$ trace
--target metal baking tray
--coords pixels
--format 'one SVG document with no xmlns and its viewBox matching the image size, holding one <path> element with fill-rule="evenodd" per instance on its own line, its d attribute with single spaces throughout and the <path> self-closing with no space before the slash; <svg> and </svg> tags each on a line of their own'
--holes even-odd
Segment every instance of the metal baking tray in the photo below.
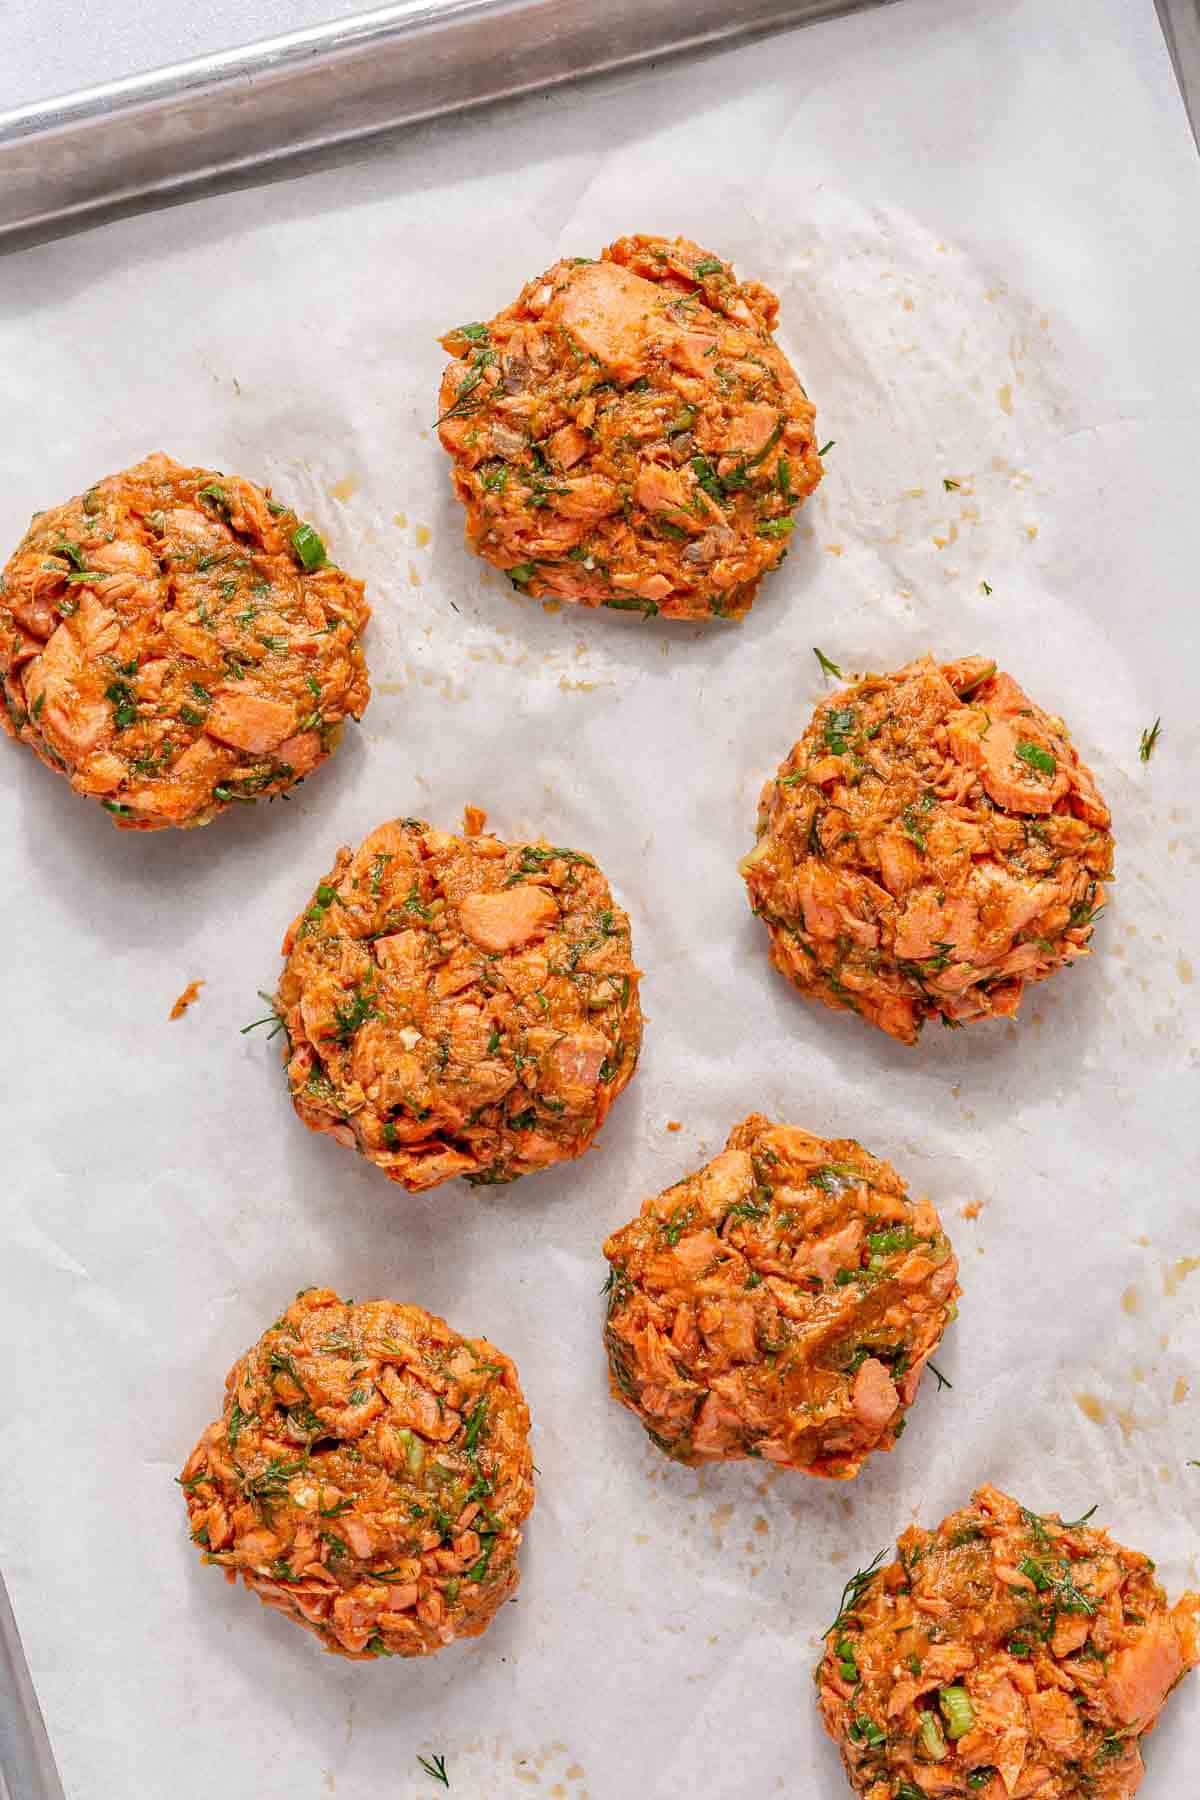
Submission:
<svg viewBox="0 0 1200 1800">
<path fill-rule="evenodd" d="M 120 80 L 0 114 L 0 247 L 51 234 L 133 202 L 153 202 L 237 178 L 261 179 L 287 159 L 315 156 L 407 124 L 651 60 L 882 4 L 883 0 L 630 0 L 404 0 L 349 18 Z"/>
</svg>

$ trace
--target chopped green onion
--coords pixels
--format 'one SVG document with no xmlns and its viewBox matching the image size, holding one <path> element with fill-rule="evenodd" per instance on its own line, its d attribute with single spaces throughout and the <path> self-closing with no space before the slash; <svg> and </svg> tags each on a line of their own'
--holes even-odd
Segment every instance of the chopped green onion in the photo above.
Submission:
<svg viewBox="0 0 1200 1800">
<path fill-rule="evenodd" d="M 302 523 L 292 535 L 292 544 L 299 560 L 306 571 L 310 572 L 324 565 L 327 560 L 326 548 L 320 536 L 310 524 Z"/>
<path fill-rule="evenodd" d="M 975 1716 L 973 1706 L 967 1690 L 960 1686 L 949 1686 L 939 1691 L 939 1705 L 945 1719 L 947 1734 L 952 1741 L 956 1741 L 967 1734 L 975 1726 Z"/>
<path fill-rule="evenodd" d="M 1028 742 L 1018 742 L 1015 749 L 1016 757 L 1030 767 L 1053 778 L 1057 769 L 1057 763 L 1053 754 L 1036 744 Z"/>
<path fill-rule="evenodd" d="M 940 1725 L 933 1712 L 927 1711 L 921 1714 L 920 1741 L 925 1753 L 931 1760 L 940 1762 L 946 1758 L 948 1752 Z"/>
</svg>

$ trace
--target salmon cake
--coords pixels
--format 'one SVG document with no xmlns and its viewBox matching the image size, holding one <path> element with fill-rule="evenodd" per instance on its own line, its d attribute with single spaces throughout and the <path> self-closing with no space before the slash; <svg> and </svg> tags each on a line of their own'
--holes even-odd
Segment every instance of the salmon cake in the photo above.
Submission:
<svg viewBox="0 0 1200 1800">
<path fill-rule="evenodd" d="M 852 1479 L 873 1450 L 891 1450 L 903 1430 L 925 1366 L 957 1309 L 957 1261 L 931 1202 L 911 1199 L 898 1173 L 852 1140 L 827 1140 L 754 1113 L 733 1129 L 723 1153 L 643 1206 L 639 1217 L 609 1238 L 603 1251 L 611 1266 L 605 1336 L 613 1395 L 638 1416 L 658 1448 L 683 1463 L 756 1457 L 815 1476 Z"/>
<path fill-rule="evenodd" d="M 222 1416 L 206 1428 L 180 1475 L 193 1543 L 235 1583 L 238 1575 L 263 1601 L 318 1636 L 327 1651 L 355 1659 L 428 1655 L 458 1638 L 480 1635 L 519 1584 L 517 1554 L 534 1497 L 529 1414 L 512 1361 L 484 1339 L 464 1337 L 418 1306 L 387 1301 L 343 1302 L 330 1288 L 305 1289 L 228 1374 Z"/>
<path fill-rule="evenodd" d="M 1187 1592 L 1172 1610 L 1146 1556 L 1115 1543 L 1106 1531 L 1087 1524 L 1095 1509 L 1072 1523 L 1031 1512 L 987 1485 L 932 1531 L 912 1525 L 899 1537 L 895 1561 L 859 1572 L 847 1585 L 816 1674 L 820 1707 L 828 1733 L 838 1743 L 852 1790 L 873 1800 L 921 1800 L 932 1795 L 978 1800 L 1127 1800 L 1144 1776 L 1140 1741 L 1154 1726 L 1171 1689 L 1200 1658 L 1200 1595 Z"/>
<path fill-rule="evenodd" d="M 973 657 L 940 665 L 928 656 L 888 675 L 867 675 L 821 701 L 809 726 L 760 796 L 757 845 L 740 864 L 752 909 L 768 924 L 771 961 L 802 993 L 838 1010 L 847 1009 L 910 1045 L 929 1018 L 950 1026 L 1016 1014 L 1024 989 L 1086 956 L 1114 858 L 1110 813 L 1060 719 L 1046 713 L 989 660 Z"/>
<path fill-rule="evenodd" d="M 590 855 L 540 842 L 508 844 L 482 831 L 483 814 L 468 809 L 469 836 L 448 835 L 415 818 L 391 821 L 372 832 L 355 852 L 345 847 L 287 933 L 275 1013 L 286 1028 L 288 1081 L 295 1109 L 304 1123 L 356 1149 L 410 1191 L 425 1190 L 459 1174 L 475 1184 L 501 1183 L 583 1154 L 636 1067 L 643 1029 L 628 921 Z"/>
<path fill-rule="evenodd" d="M 533 596 L 678 618 L 741 617 L 749 610 L 762 576 L 785 556 L 797 507 L 822 479 L 811 403 L 773 337 L 779 300 L 758 281 L 739 281 L 729 263 L 686 239 L 638 235 L 620 238 L 597 259 L 566 258 L 527 284 L 516 301 L 487 324 L 464 325 L 440 340 L 453 358 L 442 379 L 438 427 L 465 508 L 467 544 Z"/>
<path fill-rule="evenodd" d="M 369 615 L 361 584 L 330 563 L 318 532 L 263 489 L 240 477 L 182 465 L 159 453 L 35 518 L 0 577 L 0 726 L 108 811 L 117 827 L 136 830 L 203 825 L 229 806 L 283 793 L 313 771 L 333 750 L 345 717 L 360 718 L 370 695 L 360 638 Z"/>
</svg>

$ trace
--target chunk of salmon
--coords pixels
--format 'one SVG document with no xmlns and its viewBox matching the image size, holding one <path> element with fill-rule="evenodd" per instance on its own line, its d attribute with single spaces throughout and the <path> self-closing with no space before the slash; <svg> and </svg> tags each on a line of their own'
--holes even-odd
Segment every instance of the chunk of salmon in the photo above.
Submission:
<svg viewBox="0 0 1200 1800">
<path fill-rule="evenodd" d="M 420 972 L 426 963 L 425 935 L 415 929 L 409 929 L 374 940 L 374 956 L 379 965 L 388 972 L 397 976 L 405 987 L 416 986 Z"/>
<path fill-rule="evenodd" d="M 1079 1760 L 1084 1744 L 1084 1731 L 1077 1707 L 1068 1695 L 1059 1688 L 1034 1693 L 1027 1702 L 1034 1732 L 1051 1751 L 1067 1760 Z"/>
<path fill-rule="evenodd" d="M 892 826 L 880 834 L 877 845 L 883 884 L 890 894 L 902 899 L 921 878 L 921 863 L 916 846 L 906 834 Z"/>
<path fill-rule="evenodd" d="M 550 1050 L 548 1060 L 553 1086 L 570 1111 L 578 1112 L 589 1108 L 594 1102 L 601 1069 L 608 1053 L 608 1044 L 599 1032 L 583 1028 L 562 1037 Z"/>
<path fill-rule="evenodd" d="M 63 624 L 52 634 L 40 658 L 30 664 L 24 679 L 25 693 L 31 709 L 41 700 L 38 723 L 44 738 L 73 762 L 96 750 L 114 727 L 112 709 L 107 700 L 82 693 L 79 686 L 85 667 L 78 644 L 68 626 Z"/>
<path fill-rule="evenodd" d="M 876 1358 L 868 1358 L 861 1366 L 852 1384 L 850 1398 L 853 1412 L 865 1428 L 873 1434 L 878 1434 L 892 1417 L 899 1406 L 899 1394 L 885 1365 Z"/>
<path fill-rule="evenodd" d="M 237 694 L 226 692 L 216 697 L 206 719 L 204 729 L 210 737 L 235 748 L 256 754 L 263 754 L 277 749 L 294 731 L 295 709 L 289 705 L 251 694 Z"/>
<path fill-rule="evenodd" d="M 856 1266 L 865 1233 L 865 1226 L 862 1218 L 849 1219 L 840 1229 L 813 1241 L 804 1243 L 790 1264 L 790 1273 L 794 1277 L 809 1273 L 816 1274 L 824 1281 L 832 1281 L 839 1269 Z"/>
<path fill-rule="evenodd" d="M 295 776 L 302 776 L 311 772 L 324 757 L 325 749 L 320 733 L 316 731 L 309 731 L 285 740 L 278 748 L 279 761 L 288 765 Z"/>
<path fill-rule="evenodd" d="M 947 724 L 948 748 L 959 763 L 978 771 L 986 794 L 999 806 L 1016 813 L 1048 814 L 1072 786 L 1068 768 L 1035 720 L 999 716 L 981 707 L 968 707 L 951 716 Z M 1054 774 L 1046 776 L 1017 754 L 1019 746 L 1027 746 L 1054 759 Z"/>
<path fill-rule="evenodd" d="M 687 1278 L 694 1279 L 706 1270 L 721 1253 L 722 1248 L 721 1241 L 714 1231 L 707 1229 L 685 1235 L 671 1250 L 671 1259 L 677 1270 L 682 1270 Z"/>
<path fill-rule="evenodd" d="M 1110 1667 L 1105 1684 L 1107 1698 L 1116 1717 L 1125 1725 L 1152 1719 L 1161 1707 L 1169 1691 L 1184 1669 L 1184 1661 L 1176 1635 L 1167 1621 L 1157 1619 L 1134 1642 L 1117 1654 Z"/>
<path fill-rule="evenodd" d="M 477 947 L 490 952 L 509 951 L 545 935 L 559 920 L 559 908 L 553 896 L 540 886 L 520 884 L 511 888 L 491 892 L 479 891 L 466 895 L 458 908 L 462 931 Z"/>
<path fill-rule="evenodd" d="M 601 475 L 584 475 L 571 478 L 560 484 L 551 497 L 553 509 L 568 519 L 585 521 L 600 519 L 620 509 L 620 495 L 615 483 Z"/>
<path fill-rule="evenodd" d="M 705 378 L 709 375 L 718 339 L 709 333 L 682 332 L 669 336 L 666 346 L 669 359 L 674 366 L 697 378 Z"/>
<path fill-rule="evenodd" d="M 909 899 L 897 922 L 895 937 L 895 955 L 906 960 L 925 961 L 937 955 L 939 944 L 951 944 L 958 959 L 971 960 L 977 948 L 978 920 L 972 898 L 968 893 L 957 894 L 946 904 L 939 902 L 937 891 L 924 886 Z"/>
<path fill-rule="evenodd" d="M 724 435 L 724 448 L 727 452 L 755 455 L 762 451 L 780 423 L 779 411 L 767 404 L 757 403 L 742 407 L 731 417 Z"/>
<path fill-rule="evenodd" d="M 558 323 L 618 381 L 631 381 L 639 374 L 642 365 L 649 321 L 659 298 L 659 287 L 615 263 L 606 261 L 576 267 L 545 309 L 544 317 Z"/>
<path fill-rule="evenodd" d="M 213 636 L 197 625 L 191 624 L 175 609 L 164 614 L 163 628 L 174 645 L 186 656 L 200 662 L 207 662 L 214 654 L 214 641 Z"/>
<path fill-rule="evenodd" d="M 650 512 L 684 510 L 688 498 L 682 476 L 675 468 L 657 463 L 648 463 L 641 470 L 635 488 L 635 496 L 638 502 Z"/>
<path fill-rule="evenodd" d="M 554 461 L 562 468 L 569 469 L 587 453 L 590 441 L 586 433 L 571 422 L 553 432 L 547 441 L 547 446 Z"/>
<path fill-rule="evenodd" d="M 699 1175 L 700 1200 L 705 1217 L 718 1223 L 730 1207 L 748 1194 L 754 1182 L 753 1163 L 750 1155 L 744 1149 L 726 1150 L 714 1157 Z M 663 1198 L 668 1201 L 667 1211 L 672 1203 L 669 1192 Z"/>
<path fill-rule="evenodd" d="M 626 571 L 614 571 L 611 576 L 611 585 L 619 591 L 656 601 L 664 599 L 672 592 L 672 584 L 666 576 L 660 573 L 642 574 Z"/>
</svg>

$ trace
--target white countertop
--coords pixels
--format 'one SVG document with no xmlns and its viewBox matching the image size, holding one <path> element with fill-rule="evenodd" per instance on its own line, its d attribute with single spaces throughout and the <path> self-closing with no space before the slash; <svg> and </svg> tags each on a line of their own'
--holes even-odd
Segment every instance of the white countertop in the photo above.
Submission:
<svg viewBox="0 0 1200 1800">
<path fill-rule="evenodd" d="M 371 9 L 360 0 L 214 0 L 199 6 L 188 0 L 159 0 L 150 8 L 141 0 L 66 0 L 60 7 L 41 0 L 8 0 L 5 9 L 5 54 L 0 60 L 0 111 L 188 59 Z"/>
</svg>

